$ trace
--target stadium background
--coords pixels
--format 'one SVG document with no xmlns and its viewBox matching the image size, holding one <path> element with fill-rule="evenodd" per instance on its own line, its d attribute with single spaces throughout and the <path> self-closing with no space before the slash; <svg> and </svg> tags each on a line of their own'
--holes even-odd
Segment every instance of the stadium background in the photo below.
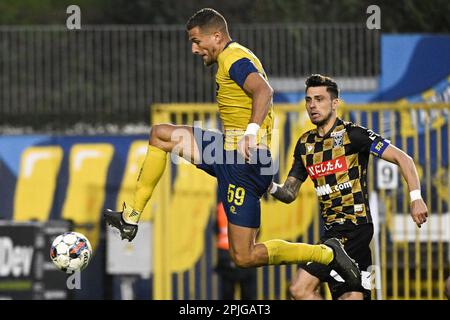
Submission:
<svg viewBox="0 0 450 320">
<path fill-rule="evenodd" d="M 120 207 L 122 201 L 130 197 L 139 166 L 144 156 L 150 124 L 159 122 L 190 123 L 200 120 L 205 128 L 220 128 L 214 103 L 214 70 L 205 68 L 191 53 L 182 23 L 197 9 L 212 3 L 190 2 L 84 1 L 43 1 L 38 8 L 34 1 L 3 1 L 0 5 L 0 168 L 0 238 L 0 297 L 100 299 L 217 299 L 218 283 L 214 268 L 215 262 L 214 208 L 217 200 L 214 180 L 187 164 L 168 164 L 168 169 L 144 215 L 146 232 L 141 231 L 139 244 L 119 244 L 116 235 L 107 232 L 101 217 L 103 208 Z M 379 276 L 372 297 L 386 299 L 443 299 L 444 280 L 449 275 L 450 255 L 449 180 L 449 153 L 450 37 L 448 33 L 448 3 L 441 1 L 412 1 L 389 6 L 381 0 L 381 30 L 368 30 L 366 8 L 372 3 L 344 1 L 338 7 L 327 1 L 262 1 L 258 9 L 248 1 L 238 1 L 231 5 L 213 5 L 228 18 L 232 37 L 250 48 L 261 58 L 275 91 L 274 99 L 280 140 L 274 156 L 281 169 L 276 180 L 284 181 L 298 135 L 311 127 L 302 103 L 304 78 L 313 72 L 332 75 L 341 86 L 343 99 L 342 116 L 378 131 L 413 156 L 419 169 L 424 197 L 431 213 L 430 221 L 419 232 L 410 221 L 407 191 L 400 174 L 374 160 L 369 175 L 369 184 L 378 214 L 378 235 L 374 239 L 375 275 Z M 87 235 L 94 247 L 94 259 L 81 276 L 81 289 L 64 291 L 66 276 L 51 272 L 46 245 L 37 240 L 47 221 L 69 220 L 72 228 Z M 289 206 L 269 199 L 264 200 L 261 240 L 276 237 L 313 243 L 318 240 L 321 226 L 314 189 L 310 183 L 304 187 L 298 200 Z M 286 299 L 288 286 L 297 268 L 290 266 L 258 269 L 258 299 Z M 65 25 L 67 5 L 76 3 L 82 8 L 82 30 L 68 30 Z M 31 271 L 22 263 L 19 246 L 35 246 Z M 131 261 L 131 265 L 121 266 L 122 261 Z"/>
</svg>

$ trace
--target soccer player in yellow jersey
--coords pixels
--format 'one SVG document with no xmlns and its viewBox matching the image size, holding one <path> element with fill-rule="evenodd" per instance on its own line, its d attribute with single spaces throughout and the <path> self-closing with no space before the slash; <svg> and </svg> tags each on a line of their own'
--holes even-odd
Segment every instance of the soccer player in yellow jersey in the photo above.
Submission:
<svg viewBox="0 0 450 320">
<path fill-rule="evenodd" d="M 153 125 L 150 136 L 148 151 L 138 178 L 133 204 L 125 205 L 122 212 L 108 210 L 104 213 L 106 222 L 120 230 L 122 237 L 130 241 L 135 237 L 138 227 L 139 217 L 164 171 L 168 152 L 176 153 L 217 178 L 220 198 L 224 205 L 228 220 L 228 234 L 231 257 L 239 267 L 254 267 L 266 265 L 293 264 L 310 261 L 332 266 L 349 282 L 360 284 L 360 275 L 356 264 L 350 259 L 337 238 L 320 245 L 312 245 L 301 243 L 291 243 L 281 240 L 271 240 L 261 243 L 256 243 L 256 237 L 260 223 L 260 199 L 269 187 L 273 177 L 269 147 L 273 124 L 272 89 L 259 59 L 249 50 L 231 39 L 228 32 L 227 24 L 223 16 L 213 9 L 206 8 L 199 11 L 190 18 L 186 26 L 193 54 L 201 56 L 206 66 L 219 65 L 216 76 L 217 88 L 217 99 L 220 115 L 224 128 L 224 135 L 188 126 L 179 126 L 168 124 Z M 214 152 L 207 152 L 214 146 Z"/>
</svg>

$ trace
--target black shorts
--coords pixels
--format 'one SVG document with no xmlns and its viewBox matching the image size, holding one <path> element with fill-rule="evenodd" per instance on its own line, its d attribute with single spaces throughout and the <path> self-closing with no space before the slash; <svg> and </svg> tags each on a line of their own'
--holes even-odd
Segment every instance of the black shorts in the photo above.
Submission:
<svg viewBox="0 0 450 320">
<path fill-rule="evenodd" d="M 344 243 L 344 247 L 349 256 L 356 261 L 361 272 L 363 280 L 359 291 L 364 293 L 364 299 L 370 299 L 371 295 L 370 286 L 369 269 L 372 264 L 372 259 L 370 247 L 370 243 L 373 236 L 373 223 L 358 225 L 341 225 L 333 226 L 330 230 L 326 230 L 320 240 L 320 244 L 331 238 L 338 238 Z M 300 267 L 323 282 L 327 282 L 329 286 L 333 299 L 336 299 L 346 292 L 356 291 L 347 287 L 345 283 L 330 267 L 316 263 L 309 263 Z"/>
</svg>

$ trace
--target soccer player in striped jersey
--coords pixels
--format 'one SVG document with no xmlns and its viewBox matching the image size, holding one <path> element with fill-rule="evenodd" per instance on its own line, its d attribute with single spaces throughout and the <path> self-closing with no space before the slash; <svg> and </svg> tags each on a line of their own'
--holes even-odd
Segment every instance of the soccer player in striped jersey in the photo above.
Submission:
<svg viewBox="0 0 450 320">
<path fill-rule="evenodd" d="M 190 18 L 186 26 L 193 54 L 200 56 L 206 66 L 217 64 L 218 68 L 216 76 L 218 107 L 224 130 L 223 134 L 188 126 L 179 126 L 168 124 L 157 124 L 152 127 L 147 154 L 138 179 L 133 203 L 124 205 L 123 212 L 105 211 L 105 221 L 120 230 L 122 237 L 131 241 L 136 235 L 140 215 L 165 169 L 167 153 L 176 152 L 194 164 L 200 169 L 217 178 L 219 194 L 228 218 L 228 234 L 231 256 L 236 264 L 241 267 L 254 267 L 266 265 L 292 264 L 311 261 L 339 269 L 340 274 L 350 282 L 359 283 L 359 271 L 355 263 L 348 257 L 339 240 L 330 238 L 325 244 L 313 245 L 301 243 L 291 243 L 281 240 L 271 240 L 256 244 L 256 237 L 260 223 L 260 199 L 269 187 L 273 177 L 271 170 L 270 143 L 273 124 L 272 90 L 260 60 L 248 49 L 232 40 L 229 34 L 226 21 L 223 16 L 213 9 L 206 8 L 199 11 Z M 216 148 L 215 152 L 204 154 L 211 146 Z"/>
<path fill-rule="evenodd" d="M 373 226 L 370 212 L 366 179 L 369 155 L 371 154 L 398 165 L 409 187 L 411 199 L 411 213 L 413 221 L 419 226 L 425 222 L 427 217 L 427 207 L 421 196 L 419 179 L 414 162 L 406 153 L 392 145 L 384 138 L 370 130 L 349 122 L 344 122 L 335 115 L 339 104 L 339 91 L 336 82 L 330 78 L 319 75 L 312 75 L 306 81 L 306 108 L 311 121 L 317 128 L 307 132 L 300 137 L 295 148 L 293 165 L 284 184 L 271 183 L 270 193 L 281 202 L 289 203 L 295 200 L 302 183 L 309 177 L 313 180 L 318 197 L 325 230 L 320 242 L 324 242 L 331 238 L 341 239 L 347 252 L 358 264 L 361 271 L 365 273 L 372 264 L 369 244 L 373 235 Z M 332 272 L 332 267 L 310 262 L 302 267 L 290 289 L 294 299 L 322 299 L 316 290 L 321 282 L 328 282 L 333 298 L 346 299 L 355 299 L 370 298 L 370 287 L 361 284 L 356 288 L 351 284 L 344 282 Z"/>
</svg>

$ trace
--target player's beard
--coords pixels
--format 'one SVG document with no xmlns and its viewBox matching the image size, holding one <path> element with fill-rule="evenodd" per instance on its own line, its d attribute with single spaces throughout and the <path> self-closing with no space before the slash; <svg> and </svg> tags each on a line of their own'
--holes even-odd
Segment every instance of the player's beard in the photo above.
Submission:
<svg viewBox="0 0 450 320">
<path fill-rule="evenodd" d="M 330 107 L 329 112 L 324 119 L 316 121 L 311 120 L 312 123 L 318 127 L 322 127 L 327 125 L 331 119 L 333 114 L 332 108 L 331 104 Z"/>
<path fill-rule="evenodd" d="M 215 49 L 211 49 L 211 52 L 208 52 L 207 59 L 205 60 L 203 60 L 205 66 L 208 67 L 209 67 L 216 63 L 216 59 L 213 58 L 215 54 L 216 50 Z"/>
</svg>

